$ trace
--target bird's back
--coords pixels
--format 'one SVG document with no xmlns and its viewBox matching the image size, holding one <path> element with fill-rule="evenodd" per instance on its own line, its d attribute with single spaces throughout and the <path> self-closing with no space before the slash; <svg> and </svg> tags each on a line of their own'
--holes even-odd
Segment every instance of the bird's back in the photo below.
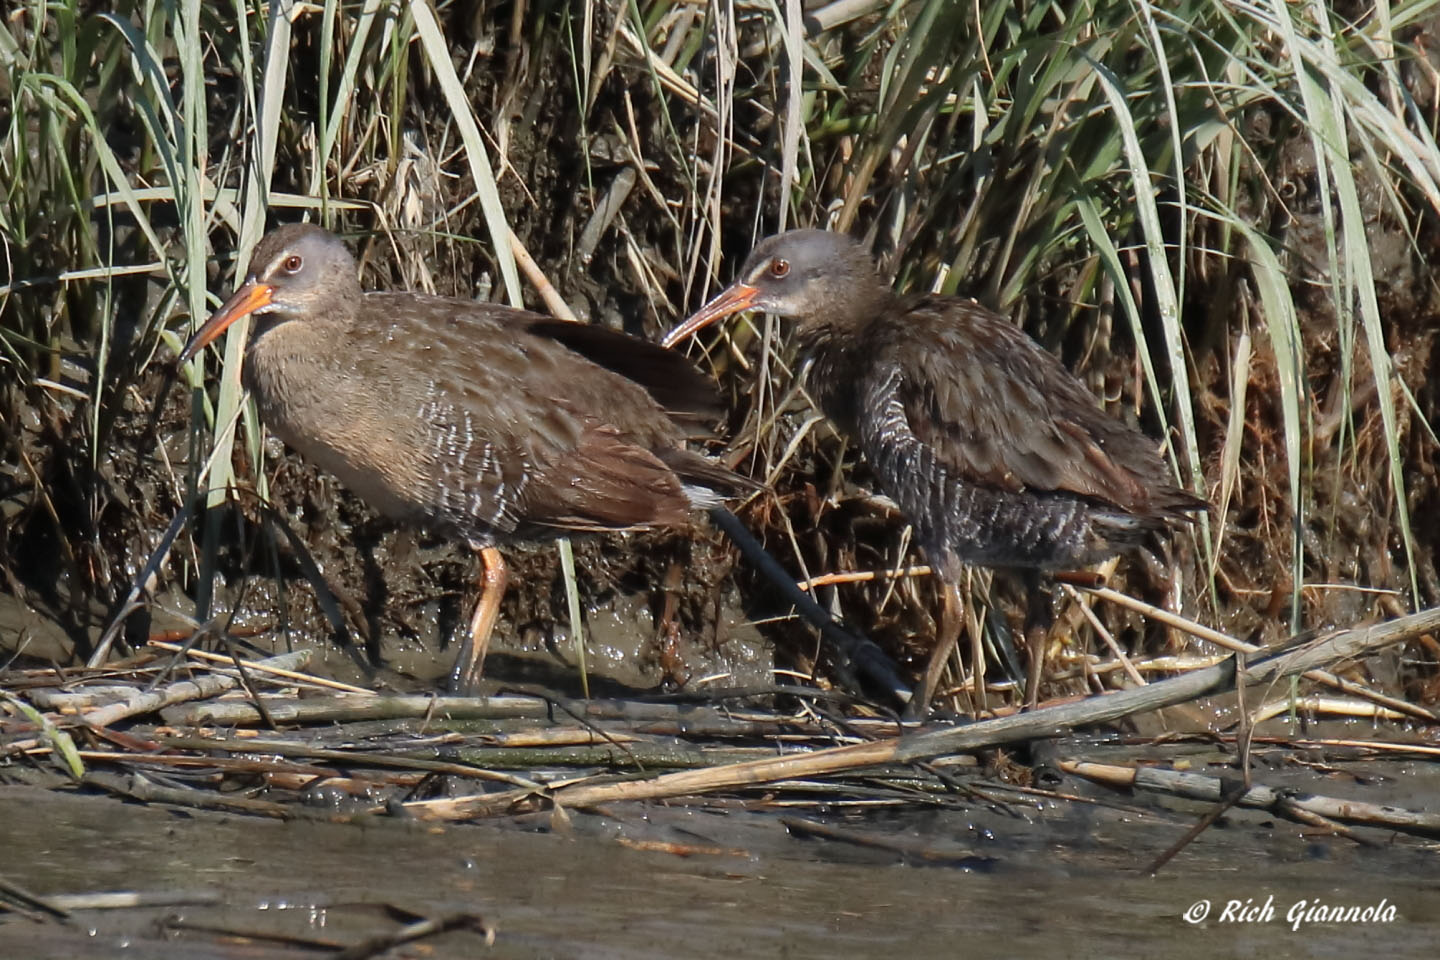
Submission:
<svg viewBox="0 0 1440 960">
<path fill-rule="evenodd" d="M 1154 442 L 1137 429 L 1107 414 L 1058 360 L 1017 327 L 971 301 L 949 296 L 900 300 L 853 329 L 842 342 L 811 344 L 817 361 L 812 382 L 826 412 L 855 434 L 881 485 L 911 519 L 933 559 L 944 567 L 964 563 L 1048 569 L 1084 566 L 1115 554 L 1187 511 L 1203 508 L 1203 502 L 1175 486 Z"/>
<path fill-rule="evenodd" d="M 622 373 L 588 358 L 586 350 L 603 358 L 657 347 L 594 327 L 581 332 L 534 314 L 483 304 L 403 293 L 370 293 L 344 329 L 316 322 L 283 324 L 254 342 L 246 375 L 260 402 L 262 417 L 277 434 L 391 517 L 451 529 L 479 543 L 579 529 L 601 529 L 684 523 L 692 506 L 685 489 L 687 465 L 702 473 L 709 462 L 683 450 L 684 431 L 660 401 L 676 408 L 675 416 L 695 415 L 707 388 L 694 370 L 662 368 L 651 393 L 635 368 Z"/>
</svg>

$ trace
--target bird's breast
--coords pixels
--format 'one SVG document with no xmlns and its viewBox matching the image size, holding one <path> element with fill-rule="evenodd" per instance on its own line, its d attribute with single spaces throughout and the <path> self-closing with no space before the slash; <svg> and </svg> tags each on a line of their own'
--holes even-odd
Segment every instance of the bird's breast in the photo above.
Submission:
<svg viewBox="0 0 1440 960">
<path fill-rule="evenodd" d="M 857 434 L 862 413 L 860 409 L 861 379 L 866 373 L 858 353 L 835 348 L 827 344 L 820 344 L 809 352 L 811 363 L 806 387 L 821 410 L 842 434 Z"/>
<path fill-rule="evenodd" d="M 244 380 L 256 401 L 261 420 L 267 428 L 308 461 L 329 472 L 378 511 L 396 520 L 421 521 L 428 515 L 429 485 L 417 410 L 407 410 L 404 390 L 382 379 L 365 378 L 335 359 L 345 354 L 342 346 L 329 355 L 314 351 L 278 351 L 281 342 L 267 343 L 269 336 L 255 343 L 244 368 Z"/>
</svg>

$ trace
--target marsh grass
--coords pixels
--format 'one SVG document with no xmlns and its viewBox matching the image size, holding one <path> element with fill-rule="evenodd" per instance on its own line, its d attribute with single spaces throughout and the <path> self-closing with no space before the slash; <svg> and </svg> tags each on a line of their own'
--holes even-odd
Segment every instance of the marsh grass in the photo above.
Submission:
<svg viewBox="0 0 1440 960">
<path fill-rule="evenodd" d="M 2 547 L 10 589 L 63 608 L 77 635 L 94 635 L 90 601 L 116 609 L 188 491 L 210 491 L 212 508 L 235 483 L 265 491 L 274 470 L 238 388 L 242 325 L 228 339 L 215 377 L 196 359 L 173 394 L 162 390 L 179 343 L 228 287 L 266 226 L 305 214 L 352 237 L 371 284 L 539 303 L 516 271 L 512 235 L 581 316 L 656 335 L 730 276 L 756 238 L 786 225 L 819 223 L 865 235 L 900 288 L 965 293 L 1014 318 L 1083 377 L 1110 407 L 1166 439 L 1178 480 L 1221 508 L 1175 547 L 1174 582 L 1131 585 L 1237 634 L 1270 635 L 1440 603 L 1435 508 L 1434 276 L 1425 261 L 1440 210 L 1435 67 L 1417 50 L 1440 31 L 1433 1 L 1361 8 L 1322 3 L 1110 0 L 1071 3 L 841 2 L 801 11 L 796 2 L 612 2 L 228 4 L 121 2 L 104 14 L 72 1 L 12 5 L 0 34 L 0 226 L 8 275 L 0 292 L 6 503 Z M 914 565 L 903 521 L 855 494 L 867 475 L 799 390 L 783 324 L 740 321 L 699 350 L 734 399 L 732 457 L 773 485 L 744 515 L 799 575 Z M 933 632 L 934 585 L 920 577 L 841 586 L 830 600 L 896 650 L 921 650 Z M 160 581 L 191 584 L 203 612 L 231 530 L 213 508 L 193 541 L 161 565 Z M 985 590 L 975 590 L 959 671 L 978 665 L 967 652 L 1005 641 Z M 581 234 L 624 169 L 636 179 L 588 261 L 576 256 Z M 1145 640 L 1135 619 L 1101 608 L 1099 618 L 1126 645 Z M 1082 627 L 1075 656 L 1100 643 Z"/>
</svg>

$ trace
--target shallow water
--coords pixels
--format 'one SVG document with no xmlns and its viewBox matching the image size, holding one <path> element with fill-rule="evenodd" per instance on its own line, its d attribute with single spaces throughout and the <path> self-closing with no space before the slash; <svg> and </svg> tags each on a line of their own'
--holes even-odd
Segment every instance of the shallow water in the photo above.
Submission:
<svg viewBox="0 0 1440 960">
<path fill-rule="evenodd" d="M 971 867 L 904 864 L 893 852 L 793 836 L 773 813 L 620 805 L 611 817 L 573 812 L 565 830 L 547 820 L 433 826 L 387 817 L 357 825 L 226 816 L 16 786 L 0 787 L 1 876 L 39 895 L 114 890 L 219 894 L 224 904 L 78 912 L 68 924 L 0 914 L 0 956 L 261 957 L 314 955 L 312 951 L 253 938 L 269 933 L 348 944 L 399 925 L 382 907 L 389 904 L 429 916 L 476 911 L 497 931 L 493 949 L 476 933 L 460 930 L 394 951 L 389 956 L 597 957 L 876 956 L 901 950 L 912 956 L 1113 956 L 1164 951 L 1180 958 L 1235 954 L 1432 956 L 1440 935 L 1440 882 L 1435 843 L 1374 831 L 1385 846 L 1368 849 L 1254 812 L 1234 811 L 1152 878 L 1142 872 L 1148 861 L 1184 834 L 1199 807 L 1177 811 L 1099 793 L 1106 804 L 1044 801 L 1015 806 L 827 815 L 824 821 L 856 833 L 953 855 L 976 854 Z M 1394 905 L 1392 922 L 1289 924 L 1286 910 L 1301 900 L 1350 906 Z M 1216 922 L 1227 899 L 1262 905 L 1272 896 L 1273 918 L 1252 922 Z M 715 849 L 689 857 L 635 847 L 666 842 Z M 1182 915 L 1202 899 L 1213 902 L 1209 921 L 1192 925 Z M 166 917 L 178 917 L 189 929 L 162 928 Z M 251 934 L 246 938 L 216 935 L 214 928 Z M 1416 792 L 1434 797 L 1433 781 Z M 813 808 L 793 815 L 819 819 Z"/>
</svg>

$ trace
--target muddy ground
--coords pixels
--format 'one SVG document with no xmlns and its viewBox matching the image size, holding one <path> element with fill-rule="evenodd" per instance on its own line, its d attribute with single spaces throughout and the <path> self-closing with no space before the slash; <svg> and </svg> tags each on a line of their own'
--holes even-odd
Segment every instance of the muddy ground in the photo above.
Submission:
<svg viewBox="0 0 1440 960">
<path fill-rule="evenodd" d="M 0 940 L 13 955 L 40 958 L 90 955 L 183 958 L 284 958 L 300 955 L 302 943 L 347 944 L 395 929 L 406 916 L 478 915 L 496 932 L 493 949 L 474 930 L 455 930 L 416 947 L 411 956 L 604 957 L 863 956 L 903 949 L 907 955 L 1150 955 L 1157 941 L 1178 958 L 1277 953 L 1339 958 L 1370 950 L 1394 957 L 1429 957 L 1438 935 L 1433 843 L 1378 832 L 1371 848 L 1249 811 L 1235 810 L 1153 877 L 1144 871 L 1193 821 L 1199 806 L 1066 784 L 1086 802 L 1016 797 L 1004 805 L 963 804 L 923 812 L 861 808 L 758 813 L 717 807 L 619 808 L 609 815 L 578 815 L 560 829 L 549 816 L 507 825 L 421 825 L 390 818 L 343 826 L 301 820 L 285 823 L 12 786 L 0 788 L 0 818 L 9 826 L 4 875 L 14 880 L 18 863 L 30 892 L 49 895 L 112 890 L 142 891 L 163 901 L 156 906 L 77 910 L 69 922 L 0 918 Z M 1344 763 L 1317 785 L 1312 770 L 1262 755 L 1256 774 L 1273 784 L 1422 806 L 1439 790 L 1433 763 Z M 1286 914 L 1301 903 L 1395 908 L 1389 921 L 1292 923 Z M 1242 923 L 1219 920 L 1229 902 L 1273 910 Z M 806 836 L 795 824 L 814 820 L 846 832 L 848 841 Z M 1088 744 L 1077 749 L 1094 759 L 1132 759 L 1132 750 Z M 1221 758 L 1201 748 L 1185 752 L 1198 770 Z M 1203 922 L 1187 921 L 1205 900 L 1211 912 Z"/>
</svg>

